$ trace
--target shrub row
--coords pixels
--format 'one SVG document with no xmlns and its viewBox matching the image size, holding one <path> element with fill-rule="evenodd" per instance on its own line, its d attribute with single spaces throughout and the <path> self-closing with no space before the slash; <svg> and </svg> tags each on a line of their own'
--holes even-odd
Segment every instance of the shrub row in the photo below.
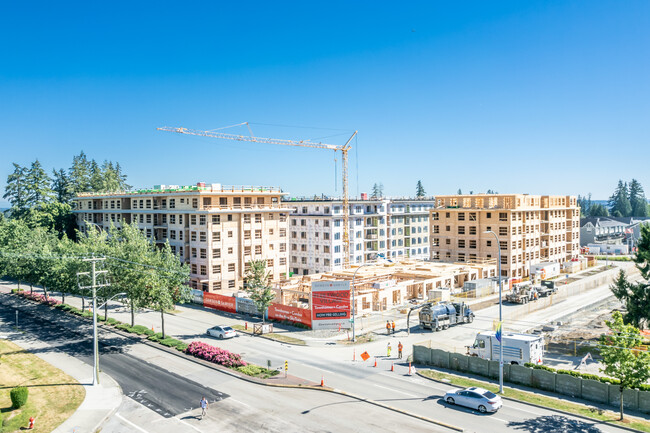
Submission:
<svg viewBox="0 0 650 433">
<path fill-rule="evenodd" d="M 204 360 L 231 368 L 246 366 L 246 362 L 242 360 L 240 355 L 228 351 L 202 342 L 194 341 L 186 348 L 185 353 Z"/>
<path fill-rule="evenodd" d="M 11 290 L 14 293 L 27 299 L 28 299 L 52 306 L 56 306 L 61 304 L 61 301 L 52 298 L 48 298 L 43 294 L 36 293 L 32 293 L 25 291 L 19 291 L 16 289 Z M 15 293 L 13 290 L 16 290 Z"/>
<path fill-rule="evenodd" d="M 572 370 L 555 369 L 551 367 L 529 363 L 525 363 L 524 366 L 529 368 L 545 370 L 553 373 L 570 375 L 574 377 L 578 377 L 584 379 L 588 379 L 598 381 L 604 383 L 615 385 L 621 384 L 618 379 L 586 373 L 584 373 Z M 639 389 L 645 391 L 650 389 L 650 385 L 642 385 Z"/>
</svg>

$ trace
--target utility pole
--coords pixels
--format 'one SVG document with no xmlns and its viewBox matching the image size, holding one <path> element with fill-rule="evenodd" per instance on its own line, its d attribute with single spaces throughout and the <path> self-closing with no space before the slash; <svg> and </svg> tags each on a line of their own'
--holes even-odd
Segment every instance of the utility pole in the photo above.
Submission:
<svg viewBox="0 0 650 433">
<path fill-rule="evenodd" d="M 99 383 L 99 366 L 98 343 L 97 326 L 96 295 L 96 290 L 97 288 L 110 286 L 110 283 L 97 284 L 97 274 L 105 274 L 109 271 L 106 270 L 96 271 L 96 262 L 105 260 L 105 257 L 96 257 L 94 255 L 90 258 L 82 260 L 91 262 L 91 272 L 81 272 L 76 275 L 83 276 L 90 275 L 92 279 L 92 285 L 88 286 L 78 286 L 82 289 L 92 289 L 93 337 L 93 386 L 98 385 Z"/>
</svg>

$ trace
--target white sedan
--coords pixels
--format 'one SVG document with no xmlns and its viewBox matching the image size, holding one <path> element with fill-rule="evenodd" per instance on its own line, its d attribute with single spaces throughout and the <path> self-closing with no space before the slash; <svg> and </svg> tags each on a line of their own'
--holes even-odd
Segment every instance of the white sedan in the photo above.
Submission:
<svg viewBox="0 0 650 433">
<path fill-rule="evenodd" d="M 446 393 L 444 399 L 448 404 L 456 404 L 478 410 L 480 413 L 491 412 L 496 412 L 502 405 L 501 397 L 485 389 L 474 387 L 463 389 L 453 389 Z"/>
<path fill-rule="evenodd" d="M 208 329 L 207 332 L 208 335 L 216 337 L 220 339 L 236 337 L 237 335 L 234 329 L 228 326 L 219 325 Z"/>
</svg>

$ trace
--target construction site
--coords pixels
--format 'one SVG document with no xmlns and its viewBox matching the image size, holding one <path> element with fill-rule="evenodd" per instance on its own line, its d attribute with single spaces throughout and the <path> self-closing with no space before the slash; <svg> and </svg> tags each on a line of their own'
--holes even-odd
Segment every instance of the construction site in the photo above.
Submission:
<svg viewBox="0 0 650 433">
<path fill-rule="evenodd" d="M 497 277 L 497 265 L 495 260 L 491 260 L 462 263 L 440 263 L 410 260 L 405 260 L 396 263 L 374 264 L 348 268 L 344 270 L 301 276 L 294 276 L 275 284 L 276 301 L 282 304 L 300 308 L 308 308 L 313 283 L 321 281 L 350 281 L 350 290 L 354 292 L 353 308 L 357 315 L 389 310 L 410 303 L 421 302 L 425 300 L 436 301 L 449 300 L 452 295 L 465 293 L 465 297 L 473 295 L 463 291 L 466 282 Z"/>
</svg>

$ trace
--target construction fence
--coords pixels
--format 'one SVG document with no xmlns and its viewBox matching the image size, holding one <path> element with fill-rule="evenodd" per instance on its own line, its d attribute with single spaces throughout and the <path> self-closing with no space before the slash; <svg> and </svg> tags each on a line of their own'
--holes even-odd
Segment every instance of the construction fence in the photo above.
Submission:
<svg viewBox="0 0 650 433">
<path fill-rule="evenodd" d="M 505 364 L 503 368 L 504 381 L 522 385 L 593 402 L 619 407 L 620 403 L 620 385 L 614 385 L 598 381 L 550 371 L 517 365 Z M 499 362 L 431 348 L 424 345 L 413 345 L 413 361 L 417 364 L 428 365 L 450 370 L 470 373 L 497 380 L 499 376 Z M 646 413 L 650 413 L 650 392 L 631 389 L 626 389 L 623 394 L 623 403 L 625 408 L 629 410 L 636 410 Z"/>
</svg>

